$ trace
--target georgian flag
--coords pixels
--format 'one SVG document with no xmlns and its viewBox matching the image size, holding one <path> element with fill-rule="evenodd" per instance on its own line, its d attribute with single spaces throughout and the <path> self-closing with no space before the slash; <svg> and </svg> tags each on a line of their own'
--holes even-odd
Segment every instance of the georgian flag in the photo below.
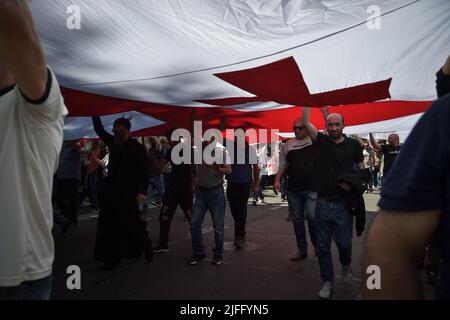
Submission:
<svg viewBox="0 0 450 320">
<path fill-rule="evenodd" d="M 450 53 L 450 0 L 334 0 L 325 1 L 303 0 L 170 0 L 160 1 L 138 0 L 41 0 L 29 3 L 47 57 L 47 61 L 59 79 L 66 104 L 70 112 L 65 131 L 67 137 L 81 137 L 92 134 L 90 119 L 77 117 L 118 114 L 134 111 L 145 121 L 131 129 L 142 135 L 161 134 L 171 128 L 188 127 L 194 107 L 205 129 L 217 126 L 221 117 L 226 117 L 226 127 L 237 127 L 277 129 L 285 135 L 291 133 L 293 120 L 301 114 L 301 106 L 331 105 L 331 111 L 344 114 L 348 133 L 388 132 L 397 131 L 406 136 L 420 116 L 436 98 L 435 75 Z M 318 108 L 312 110 L 312 120 L 319 129 L 325 125 Z"/>
</svg>

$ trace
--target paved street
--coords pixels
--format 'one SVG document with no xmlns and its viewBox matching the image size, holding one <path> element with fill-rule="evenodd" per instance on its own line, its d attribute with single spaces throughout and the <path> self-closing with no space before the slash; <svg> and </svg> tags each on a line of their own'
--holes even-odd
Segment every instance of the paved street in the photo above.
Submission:
<svg viewBox="0 0 450 320">
<path fill-rule="evenodd" d="M 279 300 L 317 299 L 317 293 L 321 284 L 318 265 L 311 246 L 308 259 L 300 262 L 291 262 L 289 258 L 296 253 L 295 239 L 291 222 L 287 221 L 287 203 L 281 201 L 269 190 L 265 190 L 267 203 L 254 207 L 249 203 L 247 231 L 247 247 L 237 251 L 233 247 L 233 221 L 227 204 L 225 231 L 225 242 L 224 263 L 219 266 L 211 265 L 213 242 L 213 235 L 210 216 L 205 219 L 204 242 L 209 253 L 208 259 L 192 267 L 186 264 L 192 252 L 188 226 L 181 211 L 176 213 L 172 225 L 170 247 L 170 252 L 157 254 L 152 263 L 147 263 L 144 258 L 132 261 L 125 261 L 115 270 L 103 273 L 96 271 L 99 265 L 93 258 L 94 245 L 97 219 L 95 213 L 80 210 L 81 217 L 78 226 L 71 228 L 65 237 L 60 237 L 55 229 L 56 253 L 53 290 L 53 299 L 228 299 L 262 299 Z M 345 287 L 340 280 L 340 266 L 338 262 L 337 249 L 333 244 L 333 255 L 336 277 L 334 299 L 356 299 L 361 282 L 361 262 L 365 235 L 359 238 L 355 235 L 353 242 L 353 260 L 352 264 L 354 275 L 351 285 Z M 82 290 L 68 290 L 66 286 L 66 270 L 69 265 L 79 265 L 82 273 Z M 151 219 L 152 237 L 155 245 L 159 231 L 158 208 L 150 208 L 147 213 Z M 378 195 L 365 195 L 368 214 L 367 225 L 373 220 Z"/>
</svg>

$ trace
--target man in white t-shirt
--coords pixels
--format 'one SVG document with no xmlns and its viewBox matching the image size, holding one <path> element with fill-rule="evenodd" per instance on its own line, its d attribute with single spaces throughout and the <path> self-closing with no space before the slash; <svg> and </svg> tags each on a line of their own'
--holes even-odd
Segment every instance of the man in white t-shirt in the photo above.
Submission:
<svg viewBox="0 0 450 320">
<path fill-rule="evenodd" d="M 52 265 L 54 257 L 54 245 L 51 232 L 53 219 L 51 200 L 53 176 L 56 170 L 63 139 L 63 118 L 67 114 L 56 78 L 47 67 L 42 47 L 33 26 L 31 15 L 24 1 L 2 0 L 0 4 L 0 166 L 2 170 L 0 182 L 0 299 L 50 299 Z"/>
</svg>

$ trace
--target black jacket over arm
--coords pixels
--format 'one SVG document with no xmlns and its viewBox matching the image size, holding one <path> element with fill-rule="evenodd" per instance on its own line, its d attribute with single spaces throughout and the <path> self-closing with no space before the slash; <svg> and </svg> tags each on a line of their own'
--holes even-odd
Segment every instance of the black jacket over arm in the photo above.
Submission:
<svg viewBox="0 0 450 320">
<path fill-rule="evenodd" d="M 342 193 L 342 198 L 348 210 L 351 214 L 355 216 L 355 225 L 357 236 L 361 236 L 363 231 L 365 230 L 366 216 L 365 204 L 364 201 L 363 194 L 366 189 L 367 184 L 370 178 L 367 174 L 365 170 L 346 172 L 338 176 L 338 180 L 347 184 L 352 188 L 348 191 Z"/>
</svg>

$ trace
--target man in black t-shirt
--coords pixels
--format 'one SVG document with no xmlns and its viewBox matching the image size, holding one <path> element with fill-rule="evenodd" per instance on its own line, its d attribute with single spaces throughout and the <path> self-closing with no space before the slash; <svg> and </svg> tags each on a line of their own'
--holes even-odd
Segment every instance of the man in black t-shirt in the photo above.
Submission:
<svg viewBox="0 0 450 320">
<path fill-rule="evenodd" d="M 284 174 L 287 174 L 289 180 L 287 196 L 295 234 L 298 251 L 295 256 L 291 257 L 291 261 L 298 261 L 307 258 L 308 244 L 306 237 L 305 222 L 305 217 L 307 219 L 311 242 L 315 248 L 316 244 L 314 214 L 317 195 L 314 184 L 314 167 L 316 151 L 310 138 L 303 125 L 302 118 L 297 118 L 293 123 L 293 130 L 296 138 L 288 139 L 280 153 L 280 161 L 279 170 L 275 177 L 273 188 L 274 192 L 280 191 L 281 185 L 281 179 Z"/>
<path fill-rule="evenodd" d="M 401 146 L 400 147 L 399 137 L 397 134 L 393 133 L 388 136 L 388 145 L 382 145 L 378 144 L 374 138 L 372 133 L 370 133 L 370 141 L 373 148 L 380 153 L 383 154 L 384 163 L 383 174 L 383 179 L 386 177 L 395 160 L 400 152 Z"/>
<path fill-rule="evenodd" d="M 327 135 L 318 132 L 316 128 L 310 123 L 310 108 L 304 108 L 303 115 L 303 122 L 317 150 L 315 183 L 318 194 L 316 205 L 315 218 L 317 246 L 320 270 L 323 285 L 319 293 L 319 298 L 328 299 L 332 296 L 334 276 L 331 249 L 331 241 L 335 240 L 339 253 L 339 259 L 342 265 L 342 276 L 344 283 L 348 284 L 352 281 L 351 261 L 353 226 L 353 217 L 342 200 L 346 191 L 350 191 L 350 185 L 338 179 L 341 175 L 355 172 L 355 163 L 360 170 L 364 170 L 363 155 L 362 150 L 358 142 L 343 135 L 344 119 L 340 114 L 334 113 L 327 116 L 326 123 Z"/>
</svg>

